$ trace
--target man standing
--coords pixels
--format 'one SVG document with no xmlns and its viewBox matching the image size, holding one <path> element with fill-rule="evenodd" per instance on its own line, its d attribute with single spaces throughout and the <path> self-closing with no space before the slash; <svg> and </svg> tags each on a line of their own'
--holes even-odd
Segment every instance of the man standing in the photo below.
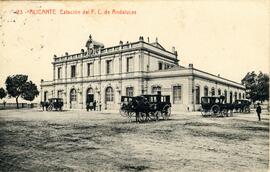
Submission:
<svg viewBox="0 0 270 172">
<path fill-rule="evenodd" d="M 261 111 L 261 107 L 259 102 L 257 105 L 256 111 L 258 116 L 259 121 L 261 121 L 261 116 L 260 118 Z"/>
</svg>

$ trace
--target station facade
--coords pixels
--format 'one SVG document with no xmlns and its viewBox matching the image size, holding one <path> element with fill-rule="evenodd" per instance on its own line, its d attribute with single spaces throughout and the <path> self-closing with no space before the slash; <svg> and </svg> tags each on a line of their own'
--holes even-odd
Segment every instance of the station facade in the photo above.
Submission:
<svg viewBox="0 0 270 172">
<path fill-rule="evenodd" d="M 195 68 L 190 63 L 188 67 L 179 66 L 179 60 L 177 52 L 173 46 L 171 52 L 164 48 L 157 40 L 154 42 L 144 41 L 144 37 L 139 37 L 139 41 L 123 43 L 121 40 L 118 45 L 106 48 L 103 44 L 93 40 L 90 34 L 86 44 L 86 50 L 82 48 L 80 53 L 70 55 L 66 52 L 64 56 L 58 56 L 54 55 L 53 66 L 53 77 L 52 81 L 45 81 L 41 80 L 41 102 L 56 97 L 63 98 L 64 102 L 64 108 L 71 109 L 81 109 L 86 108 L 86 103 L 90 95 L 97 103 L 97 107 L 103 110 L 119 110 L 122 95 L 135 96 L 145 94 L 155 94 L 160 90 L 162 95 L 170 95 L 172 106 L 172 111 L 191 111 L 200 109 L 200 98 L 203 96 L 217 96 L 221 95 L 225 96 L 225 101 L 232 102 L 236 99 L 245 99 L 245 87 L 239 83 L 206 72 Z"/>
</svg>

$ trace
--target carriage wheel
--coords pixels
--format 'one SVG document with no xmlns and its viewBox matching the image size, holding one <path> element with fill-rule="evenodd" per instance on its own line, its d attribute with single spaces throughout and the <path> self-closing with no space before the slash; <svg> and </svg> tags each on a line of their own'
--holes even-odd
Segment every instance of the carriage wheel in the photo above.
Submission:
<svg viewBox="0 0 270 172">
<path fill-rule="evenodd" d="M 222 111 L 223 116 L 227 116 L 228 118 L 228 110 L 224 108 Z"/>
<path fill-rule="evenodd" d="M 120 109 L 119 112 L 121 116 L 126 117 L 127 115 L 127 114 L 126 110 L 122 109 Z"/>
<path fill-rule="evenodd" d="M 171 113 L 171 107 L 167 105 L 168 106 L 166 106 L 163 108 L 162 113 L 164 119 L 168 119 L 170 117 Z"/>
<path fill-rule="evenodd" d="M 216 115 L 220 112 L 220 107 L 217 105 L 213 105 L 211 109 L 211 110 L 215 116 Z"/>
<path fill-rule="evenodd" d="M 50 106 L 49 104 L 48 111 L 52 111 L 53 109 L 53 105 L 51 104 Z"/>
<path fill-rule="evenodd" d="M 155 112 L 151 112 L 150 111 L 149 116 L 151 120 L 156 120 L 156 116 Z"/>
<path fill-rule="evenodd" d="M 129 118 L 133 118 L 131 117 L 135 116 L 135 112 L 126 112 L 127 115 L 125 115 Z"/>
<path fill-rule="evenodd" d="M 154 112 L 155 120 L 158 121 L 159 121 L 159 118 L 161 115 L 160 111 L 156 111 Z"/>
<path fill-rule="evenodd" d="M 246 113 L 250 113 L 250 107 L 249 106 L 245 106 L 244 109 L 245 114 Z"/>
</svg>

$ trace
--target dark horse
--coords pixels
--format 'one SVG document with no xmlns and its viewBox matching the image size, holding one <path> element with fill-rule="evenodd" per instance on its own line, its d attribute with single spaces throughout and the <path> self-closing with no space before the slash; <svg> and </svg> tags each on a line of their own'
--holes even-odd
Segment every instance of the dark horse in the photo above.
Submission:
<svg viewBox="0 0 270 172">
<path fill-rule="evenodd" d="M 143 96 L 137 96 L 132 103 L 133 109 L 136 115 L 135 118 L 136 116 L 136 122 L 140 122 L 141 121 L 141 117 L 145 117 L 145 120 L 148 121 L 150 119 L 149 114 L 150 110 L 150 106 L 148 100 Z"/>
<path fill-rule="evenodd" d="M 49 102 L 44 101 L 43 103 L 41 100 L 40 104 L 42 107 L 43 112 L 44 110 L 44 106 L 46 108 L 46 112 L 47 110 L 48 112 Z"/>
</svg>

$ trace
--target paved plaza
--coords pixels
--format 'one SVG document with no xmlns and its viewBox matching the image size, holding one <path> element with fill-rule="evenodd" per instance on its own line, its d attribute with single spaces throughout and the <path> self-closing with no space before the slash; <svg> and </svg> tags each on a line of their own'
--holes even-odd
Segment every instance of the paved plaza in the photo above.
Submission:
<svg viewBox="0 0 270 172">
<path fill-rule="evenodd" d="M 39 109 L 21 109 L 19 110 L 4 110 L 0 111 L 0 167 L 1 171 L 268 171 L 269 161 L 269 116 L 265 111 L 262 115 L 262 121 L 259 122 L 255 113 L 245 114 L 236 113 L 233 117 L 213 118 L 203 118 L 199 112 L 184 112 L 172 115 L 170 120 L 164 121 L 163 120 L 144 123 L 127 122 L 128 120 L 116 113 L 102 112 L 87 112 L 83 110 L 77 110 L 58 112 L 44 112 Z"/>
</svg>

